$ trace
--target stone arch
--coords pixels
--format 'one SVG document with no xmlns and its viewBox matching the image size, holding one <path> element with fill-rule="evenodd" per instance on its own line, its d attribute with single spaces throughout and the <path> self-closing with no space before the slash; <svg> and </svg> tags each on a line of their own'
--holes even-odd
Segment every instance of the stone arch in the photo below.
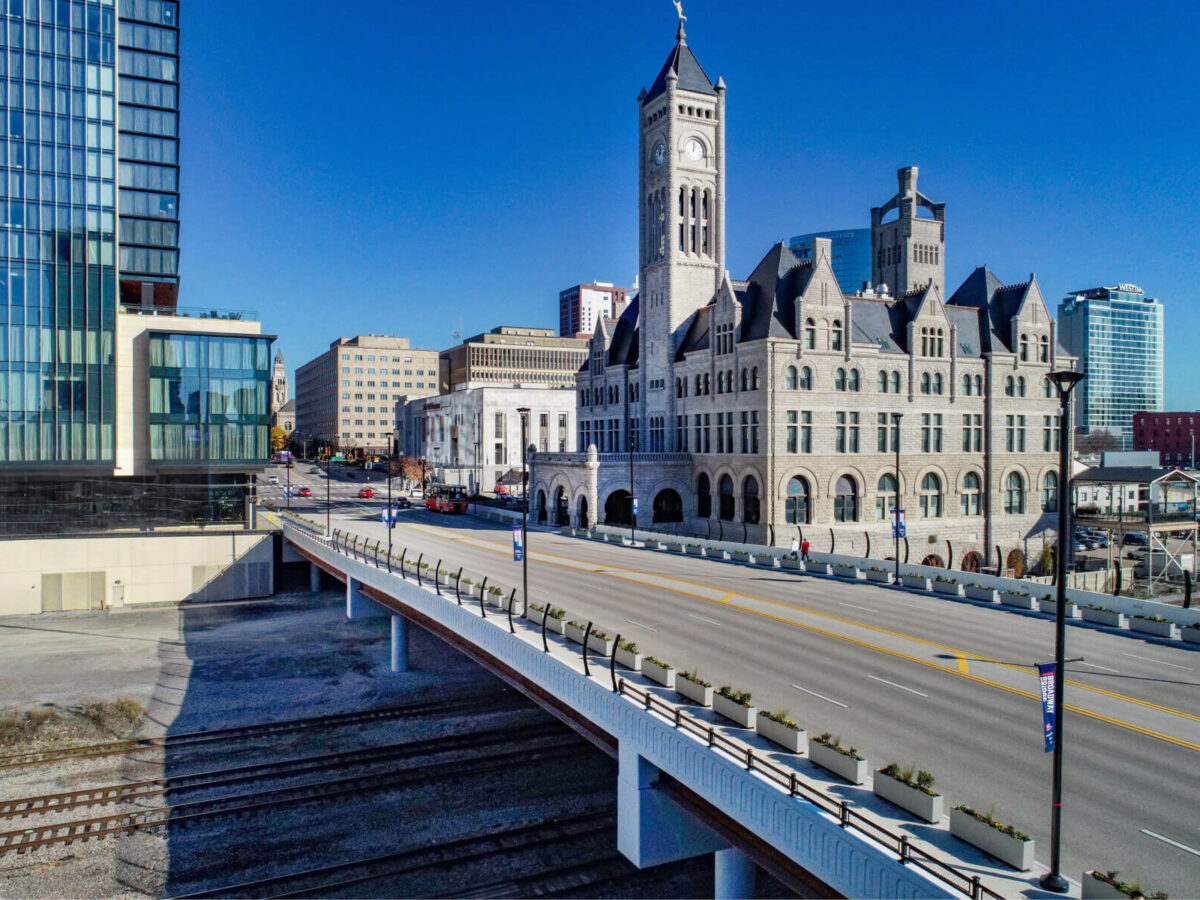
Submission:
<svg viewBox="0 0 1200 900">
<path fill-rule="evenodd" d="M 589 528 L 589 506 L 587 487 L 576 489 L 571 501 L 571 506 L 574 511 L 575 521 L 575 527 L 580 528 Z"/>
<path fill-rule="evenodd" d="M 1013 548 L 1005 555 L 1005 569 L 1011 569 L 1018 578 L 1023 577 L 1026 570 L 1027 561 L 1023 550 L 1019 548 Z"/>
<path fill-rule="evenodd" d="M 983 559 L 977 551 L 971 550 L 964 555 L 961 561 L 960 567 L 962 571 L 969 572 L 978 573 L 983 563 Z"/>
<path fill-rule="evenodd" d="M 624 488 L 617 488 L 608 493 L 604 501 L 604 524 L 626 526 L 631 525 L 631 496 L 628 490 Z"/>
<path fill-rule="evenodd" d="M 551 493 L 552 501 L 551 514 L 552 524 L 560 527 L 570 525 L 570 501 L 565 486 L 560 485 Z"/>
<path fill-rule="evenodd" d="M 981 490 L 986 490 L 986 484 L 982 467 L 974 464 L 968 464 L 958 472 L 953 485 L 955 493 L 961 494 L 965 487 L 965 480 L 968 474 L 974 473 L 979 478 Z"/>
<path fill-rule="evenodd" d="M 535 521 L 540 524 L 546 524 L 548 520 L 547 499 L 547 492 L 540 488 L 535 495 Z"/>
<path fill-rule="evenodd" d="M 921 565 L 939 568 L 945 568 L 945 563 L 942 557 L 936 553 L 929 553 L 921 560 Z"/>
<path fill-rule="evenodd" d="M 850 465 L 843 465 L 836 468 L 829 477 L 826 484 L 827 490 L 827 496 L 832 497 L 836 496 L 836 487 L 840 477 L 847 475 L 854 479 L 857 483 L 860 498 L 864 498 L 868 480 L 860 468 Z"/>
<path fill-rule="evenodd" d="M 683 501 L 679 492 L 670 487 L 665 487 L 655 493 L 652 508 L 652 523 L 679 523 L 683 521 Z"/>
<path fill-rule="evenodd" d="M 813 470 L 801 465 L 793 465 L 785 468 L 779 479 L 776 492 L 777 496 L 786 496 L 787 487 L 792 477 L 803 477 L 808 483 L 810 502 L 821 496 L 820 482 Z"/>
</svg>

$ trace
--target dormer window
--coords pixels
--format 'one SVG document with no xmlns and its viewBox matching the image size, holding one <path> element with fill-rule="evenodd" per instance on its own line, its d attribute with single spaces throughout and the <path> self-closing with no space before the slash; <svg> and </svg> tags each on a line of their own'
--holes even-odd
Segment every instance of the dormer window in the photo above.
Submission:
<svg viewBox="0 0 1200 900">
<path fill-rule="evenodd" d="M 921 355 L 928 357 L 944 357 L 944 329 L 926 326 L 921 328 Z"/>
<path fill-rule="evenodd" d="M 838 351 L 843 350 L 844 336 L 844 329 L 840 320 L 834 320 L 831 331 L 830 346 L 831 350 Z"/>
<path fill-rule="evenodd" d="M 804 347 L 811 350 L 815 349 L 816 343 L 816 329 L 814 320 L 811 318 L 806 319 L 804 334 Z"/>
<path fill-rule="evenodd" d="M 1019 357 L 1022 362 L 1028 362 L 1030 358 L 1030 340 L 1029 335 L 1024 333 L 1020 335 L 1019 344 Z"/>
<path fill-rule="evenodd" d="M 1049 338 L 1046 334 L 1039 337 L 1039 362 L 1048 363 L 1050 355 Z"/>
</svg>

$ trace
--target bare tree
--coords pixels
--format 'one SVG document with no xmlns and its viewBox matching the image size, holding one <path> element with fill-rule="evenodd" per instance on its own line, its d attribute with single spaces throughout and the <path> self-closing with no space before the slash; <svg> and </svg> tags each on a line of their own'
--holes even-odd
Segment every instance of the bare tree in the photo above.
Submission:
<svg viewBox="0 0 1200 900">
<path fill-rule="evenodd" d="M 1116 451 L 1120 450 L 1120 444 L 1116 436 L 1106 430 L 1097 430 L 1084 434 L 1077 430 L 1075 442 L 1077 452 L 1090 454 Z"/>
</svg>

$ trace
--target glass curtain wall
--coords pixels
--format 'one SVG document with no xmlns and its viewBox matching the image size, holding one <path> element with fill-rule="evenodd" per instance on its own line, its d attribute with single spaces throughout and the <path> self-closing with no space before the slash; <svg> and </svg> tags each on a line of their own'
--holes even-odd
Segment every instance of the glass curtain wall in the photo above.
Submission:
<svg viewBox="0 0 1200 900">
<path fill-rule="evenodd" d="M 114 458 L 114 337 L 116 306 L 116 104 L 115 89 L 116 13 L 111 0 L 5 0 L 0 17 L 0 263 L 0 467 L 111 466 Z"/>
</svg>

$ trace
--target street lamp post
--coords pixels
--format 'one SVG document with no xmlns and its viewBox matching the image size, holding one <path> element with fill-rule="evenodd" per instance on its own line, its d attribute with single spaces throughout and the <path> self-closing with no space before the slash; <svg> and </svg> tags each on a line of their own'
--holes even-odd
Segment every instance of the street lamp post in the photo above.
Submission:
<svg viewBox="0 0 1200 900">
<path fill-rule="evenodd" d="M 392 462 L 390 453 L 386 462 L 387 468 L 387 517 L 386 526 L 388 537 L 388 558 L 390 561 L 392 550 L 392 531 L 393 527 L 392 492 Z"/>
<path fill-rule="evenodd" d="M 629 450 L 630 499 L 630 512 L 631 542 L 635 541 L 636 525 L 635 504 L 636 500 L 634 474 L 634 456 L 636 445 L 636 434 L 630 426 L 628 446 Z"/>
<path fill-rule="evenodd" d="M 1065 620 L 1067 555 L 1070 524 L 1070 512 L 1068 508 L 1070 416 L 1070 399 L 1073 388 L 1085 377 L 1083 373 L 1065 370 L 1049 374 L 1057 389 L 1060 401 L 1058 511 L 1058 547 L 1055 555 L 1056 575 L 1055 662 L 1054 683 L 1054 757 L 1053 762 L 1051 856 L 1050 870 L 1039 882 L 1044 889 L 1058 893 L 1066 893 L 1070 885 L 1060 871 L 1063 756 L 1063 695 L 1065 659 Z"/>
<path fill-rule="evenodd" d="M 528 493 L 527 458 L 527 427 L 530 408 L 522 407 L 517 410 L 520 417 L 521 427 L 522 483 L 522 569 L 523 591 L 523 614 L 528 612 L 528 571 L 527 567 L 529 551 L 527 539 L 527 525 L 529 498 Z"/>
<path fill-rule="evenodd" d="M 330 495 L 331 463 L 330 458 L 331 454 L 327 451 L 326 460 L 326 492 L 327 522 L 326 533 L 328 537 L 332 534 L 331 529 L 330 511 L 331 505 Z"/>
<path fill-rule="evenodd" d="M 900 468 L 900 424 L 904 413 L 892 412 L 891 417 L 895 431 L 894 436 L 895 464 L 896 492 L 893 513 L 894 561 L 895 572 L 894 579 L 898 584 L 900 576 L 899 548 L 900 528 L 901 477 Z"/>
<path fill-rule="evenodd" d="M 286 474 L 286 489 L 285 489 L 287 505 L 287 508 L 290 512 L 291 506 L 291 492 L 290 475 L 291 469 L 290 458 L 285 462 Z"/>
</svg>

